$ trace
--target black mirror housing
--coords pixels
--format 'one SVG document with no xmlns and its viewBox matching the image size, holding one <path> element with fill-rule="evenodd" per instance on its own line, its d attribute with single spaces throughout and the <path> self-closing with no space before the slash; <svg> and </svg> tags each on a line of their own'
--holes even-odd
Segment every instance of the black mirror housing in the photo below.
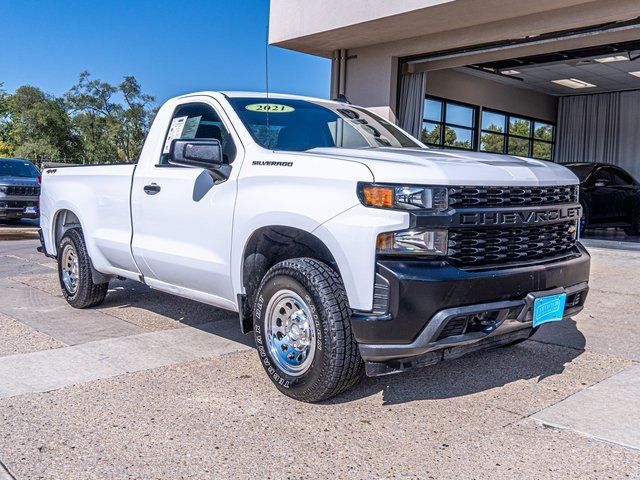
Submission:
<svg viewBox="0 0 640 480">
<path fill-rule="evenodd" d="M 205 168 L 217 180 L 226 180 L 229 176 L 231 170 L 231 166 L 224 163 L 224 159 L 220 140 L 211 138 L 213 139 L 175 139 L 172 141 L 169 153 L 169 163 L 175 165 Z"/>
</svg>

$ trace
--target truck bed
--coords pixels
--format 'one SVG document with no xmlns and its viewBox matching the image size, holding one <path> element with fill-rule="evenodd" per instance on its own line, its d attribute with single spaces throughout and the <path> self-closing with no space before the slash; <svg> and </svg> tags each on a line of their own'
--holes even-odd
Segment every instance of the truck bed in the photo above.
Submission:
<svg viewBox="0 0 640 480">
<path fill-rule="evenodd" d="M 130 192 L 133 173 L 135 169 L 135 164 L 106 164 L 102 165 L 66 165 L 62 167 L 51 167 L 43 169 L 41 201 L 41 223 L 47 251 L 56 254 L 56 236 L 49 225 L 55 225 L 53 215 L 64 208 L 75 213 L 82 221 L 80 227 L 92 233 L 87 238 L 87 246 L 96 269 L 107 273 L 113 267 L 126 270 L 136 270 L 129 247 L 132 232 L 130 210 Z M 105 261 L 105 255 L 109 258 L 110 262 Z"/>
</svg>

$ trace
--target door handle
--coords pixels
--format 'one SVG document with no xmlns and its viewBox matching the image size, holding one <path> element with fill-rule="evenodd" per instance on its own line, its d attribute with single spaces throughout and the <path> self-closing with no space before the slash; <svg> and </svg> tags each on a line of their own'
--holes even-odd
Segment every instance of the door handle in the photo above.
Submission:
<svg viewBox="0 0 640 480">
<path fill-rule="evenodd" d="M 158 193 L 161 189 L 161 187 L 155 183 L 151 183 L 150 185 L 145 185 L 143 188 L 144 192 L 148 194 L 149 195 L 154 195 Z"/>
</svg>

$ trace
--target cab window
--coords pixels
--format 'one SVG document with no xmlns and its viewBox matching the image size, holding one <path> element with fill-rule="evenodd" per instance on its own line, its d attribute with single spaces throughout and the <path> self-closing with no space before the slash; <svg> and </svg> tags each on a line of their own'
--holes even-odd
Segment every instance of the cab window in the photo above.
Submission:
<svg viewBox="0 0 640 480">
<path fill-rule="evenodd" d="M 603 182 L 608 185 L 611 184 L 611 176 L 608 168 L 601 167 L 596 170 L 590 179 L 590 185 L 594 185 L 599 182 Z"/>
<path fill-rule="evenodd" d="M 175 111 L 173 115 L 164 141 L 163 148 L 159 163 L 161 165 L 168 165 L 170 145 L 173 140 L 178 139 L 216 139 L 221 142 L 223 157 L 227 163 L 231 163 L 235 156 L 235 149 L 233 141 L 219 116 L 211 106 L 203 103 L 189 103 L 178 107 Z"/>
<path fill-rule="evenodd" d="M 634 179 L 628 174 L 624 171 L 620 169 L 616 168 L 612 168 L 611 170 L 613 181 L 612 185 L 634 185 L 635 183 Z"/>
</svg>

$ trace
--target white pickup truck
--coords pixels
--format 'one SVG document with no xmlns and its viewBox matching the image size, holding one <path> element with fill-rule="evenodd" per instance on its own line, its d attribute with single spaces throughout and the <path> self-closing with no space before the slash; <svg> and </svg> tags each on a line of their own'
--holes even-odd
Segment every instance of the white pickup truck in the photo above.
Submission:
<svg viewBox="0 0 640 480">
<path fill-rule="evenodd" d="M 590 256 L 577 240 L 580 210 L 577 178 L 562 166 L 545 161 L 474 152 L 430 149 L 386 120 L 352 104 L 295 96 L 226 92 L 202 92 L 171 99 L 160 108 L 136 164 L 47 168 L 41 180 L 41 251 L 58 260 L 60 284 L 67 301 L 76 308 L 94 307 L 104 300 L 110 280 L 117 277 L 140 281 L 151 287 L 239 313 L 240 327 L 245 334 L 253 330 L 260 360 L 277 389 L 302 401 L 320 401 L 350 388 L 365 372 L 370 376 L 393 373 L 455 357 L 476 350 L 514 343 L 528 338 L 542 323 L 560 320 L 581 310 L 588 290 Z"/>
</svg>

